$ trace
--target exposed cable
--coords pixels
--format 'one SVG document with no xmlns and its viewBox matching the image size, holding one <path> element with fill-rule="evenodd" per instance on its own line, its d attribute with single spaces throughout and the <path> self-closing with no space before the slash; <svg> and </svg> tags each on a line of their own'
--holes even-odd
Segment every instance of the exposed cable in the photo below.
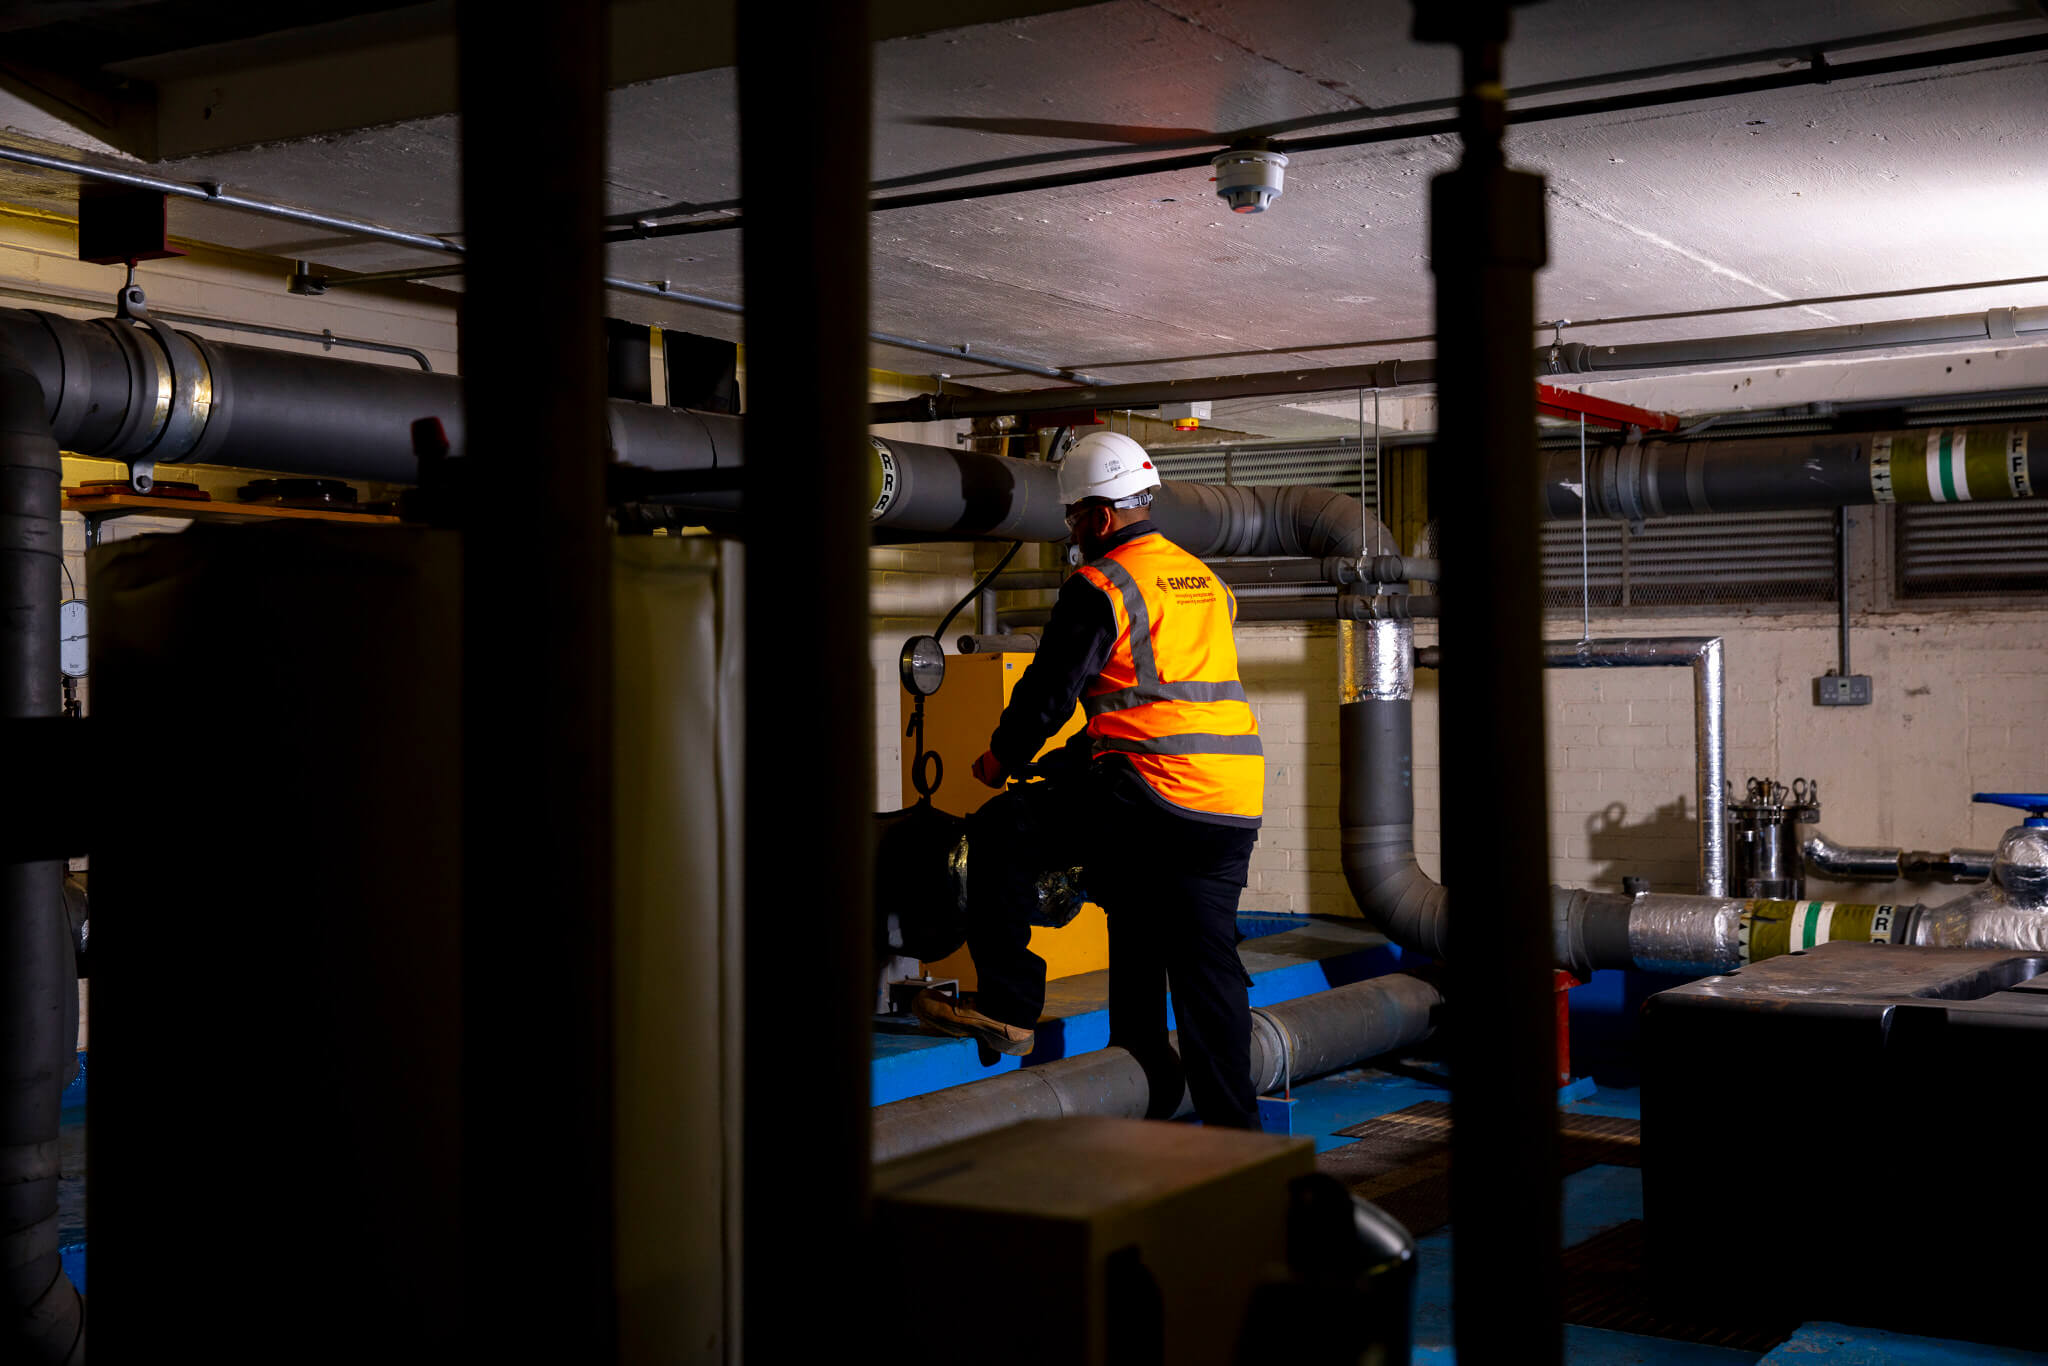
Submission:
<svg viewBox="0 0 2048 1366">
<path fill-rule="evenodd" d="M 985 589 L 992 580 L 1006 568 L 1023 544 L 1022 539 L 1013 543 L 993 568 L 986 572 L 967 593 L 952 608 L 944 617 L 935 634 L 940 641 L 942 650 L 946 632 L 957 615 Z"/>
</svg>

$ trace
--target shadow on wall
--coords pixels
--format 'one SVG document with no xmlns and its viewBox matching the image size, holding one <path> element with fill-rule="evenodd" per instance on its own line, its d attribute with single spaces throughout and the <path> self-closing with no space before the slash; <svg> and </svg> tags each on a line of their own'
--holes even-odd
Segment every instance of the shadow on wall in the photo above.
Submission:
<svg viewBox="0 0 2048 1366">
<path fill-rule="evenodd" d="M 1690 893 L 1696 889 L 1698 874 L 1698 823 L 1688 798 L 1681 796 L 1671 803 L 1657 807 L 1648 820 L 1630 824 L 1628 805 L 1617 801 L 1585 817 L 1587 859 L 1601 865 L 1593 875 L 1594 884 L 1619 890 L 1624 877 L 1648 877 L 1653 892 Z"/>
</svg>

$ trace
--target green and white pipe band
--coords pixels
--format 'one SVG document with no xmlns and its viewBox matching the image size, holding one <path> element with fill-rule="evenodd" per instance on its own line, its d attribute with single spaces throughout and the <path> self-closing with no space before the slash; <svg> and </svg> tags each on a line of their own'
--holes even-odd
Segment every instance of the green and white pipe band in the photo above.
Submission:
<svg viewBox="0 0 2048 1366">
<path fill-rule="evenodd" d="M 1899 920 L 1898 906 L 1810 901 L 1757 900 L 1747 903 L 1738 932 L 1739 958 L 1745 964 L 1813 948 L 1823 943 L 1835 941 L 1890 943 Z"/>
<path fill-rule="evenodd" d="M 2018 428 L 1935 428 L 1924 432 L 1879 436 L 1872 441 L 1870 484 L 1875 502 L 1923 503 L 2025 498 L 2034 496 L 2028 472 L 2028 430 Z"/>
</svg>

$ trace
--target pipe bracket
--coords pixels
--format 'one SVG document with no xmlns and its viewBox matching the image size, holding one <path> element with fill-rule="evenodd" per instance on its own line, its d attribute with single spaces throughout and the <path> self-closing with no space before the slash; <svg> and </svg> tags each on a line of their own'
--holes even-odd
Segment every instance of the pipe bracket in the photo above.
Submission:
<svg viewBox="0 0 2048 1366">
<path fill-rule="evenodd" d="M 192 452 L 203 437 L 213 405 L 212 374 L 198 347 L 181 333 L 149 316 L 141 289 L 130 286 L 123 295 L 124 315 L 152 335 L 166 360 L 169 384 L 168 403 L 153 439 L 141 451 L 129 457 L 130 485 L 137 493 L 146 494 L 153 488 L 155 467 L 159 460 L 175 460 Z"/>
</svg>

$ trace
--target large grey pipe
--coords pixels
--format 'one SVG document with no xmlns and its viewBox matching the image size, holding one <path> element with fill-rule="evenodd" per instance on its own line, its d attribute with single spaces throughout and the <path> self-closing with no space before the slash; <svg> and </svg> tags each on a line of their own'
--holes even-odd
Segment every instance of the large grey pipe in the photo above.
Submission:
<svg viewBox="0 0 2048 1366">
<path fill-rule="evenodd" d="M 873 1157 L 879 1162 L 1032 1119 L 1094 1114 L 1138 1119 L 1148 1113 L 1151 1098 L 1145 1074 L 1136 1057 L 1120 1047 L 1114 1047 L 875 1107 L 873 1114 Z M 1436 988 L 1410 975 L 1396 974 L 1370 979 L 1256 1011 L 1251 1041 L 1251 1078 L 1259 1095 L 1281 1089 L 1287 1082 L 1321 1075 L 1418 1043 L 1429 1036 L 1442 998 Z"/>
<path fill-rule="evenodd" d="M 0 1358 L 37 1363 L 83 1361 L 84 1303 L 61 1268 L 58 1244 L 61 1099 L 76 1045 L 77 989 L 63 904 L 63 862 L 46 860 L 0 863 L 0 1251 L 1 1287 Z M 34 378 L 0 350 L 0 726 L 14 727 L 59 716 L 58 605 L 62 551 L 60 512 L 61 456 L 44 415 L 44 396 Z M 47 785 L 19 771 L 10 777 L 22 800 L 47 799 Z"/>
<path fill-rule="evenodd" d="M 63 449 L 116 460 L 241 466 L 328 477 L 410 483 L 418 478 L 411 423 L 438 417 L 456 457 L 468 454 L 459 376 L 226 343 L 113 319 L 75 320 L 44 312 L 0 308 L 0 343 L 41 386 L 48 419 Z M 1961 443 L 1948 474 L 1975 499 L 2036 495 L 2048 485 L 2048 424 L 1937 430 L 1931 465 L 1927 431 L 1605 447 L 1596 454 L 1587 496 L 1591 516 L 1625 518 L 1935 499 L 1951 492 L 1942 482 L 1941 431 Z M 909 536 L 1056 541 L 1066 537 L 1054 468 L 1042 463 L 871 437 L 876 496 L 870 517 L 876 532 Z M 1328 490 L 1167 484 L 1155 505 L 1155 519 L 1174 540 L 1204 556 L 1277 555 L 1353 558 L 1391 548 L 1360 516 L 1358 500 Z M 605 412 L 612 461 L 642 471 L 707 479 L 737 474 L 744 460 L 739 418 L 613 399 Z M 1576 454 L 1555 451 L 1545 457 L 1546 512 L 1553 518 L 1579 517 L 1580 482 Z M 689 506 L 729 507 L 733 491 L 702 489 L 661 495 Z"/>
<path fill-rule="evenodd" d="M 1598 447 L 1584 477 L 1584 510 L 1593 518 L 1632 521 L 1659 517 L 1772 510 L 1832 508 L 1886 502 L 1916 503 L 2039 497 L 2048 491 L 2048 424 L 2025 423 L 1722 441 L 1641 441 Z M 1577 450 L 1555 450 L 1544 453 L 1545 516 L 1576 521 L 1581 515 L 1581 468 Z"/>
</svg>

